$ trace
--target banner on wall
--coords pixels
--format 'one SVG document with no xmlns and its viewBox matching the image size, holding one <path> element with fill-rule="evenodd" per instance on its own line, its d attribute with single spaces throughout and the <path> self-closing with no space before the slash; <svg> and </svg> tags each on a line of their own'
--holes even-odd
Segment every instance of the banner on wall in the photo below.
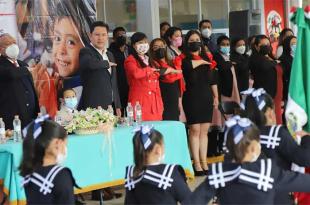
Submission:
<svg viewBox="0 0 310 205">
<path fill-rule="evenodd" d="M 284 13 L 285 9 L 283 0 L 264 0 L 264 4 L 265 24 L 265 28 L 267 36 L 268 36 L 272 39 L 276 40 L 278 37 L 280 33 L 285 26 L 285 17 Z"/>
<path fill-rule="evenodd" d="M 20 48 L 20 52 L 19 59 L 23 60 L 27 63 L 32 74 L 40 106 L 45 107 L 47 111 L 51 116 L 55 115 L 58 109 L 58 104 L 61 93 L 64 88 L 73 88 L 76 92 L 79 99 L 82 89 L 79 73 L 79 52 L 89 41 L 88 33 L 90 24 L 96 19 L 95 0 L 0 0 L 0 27 L 3 33 L 9 33 L 16 38 Z"/>
</svg>

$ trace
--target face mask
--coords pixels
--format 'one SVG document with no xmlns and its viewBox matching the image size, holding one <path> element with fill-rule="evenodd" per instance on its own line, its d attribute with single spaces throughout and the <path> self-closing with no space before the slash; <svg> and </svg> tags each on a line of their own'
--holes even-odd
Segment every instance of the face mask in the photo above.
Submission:
<svg viewBox="0 0 310 205">
<path fill-rule="evenodd" d="M 247 55 L 250 56 L 252 55 L 252 49 L 250 49 L 247 51 Z"/>
<path fill-rule="evenodd" d="M 188 42 L 188 47 L 191 52 L 195 52 L 200 50 L 201 46 L 201 42 L 190 42 L 189 44 Z"/>
<path fill-rule="evenodd" d="M 236 48 L 236 52 L 242 55 L 245 53 L 246 47 L 244 46 L 240 46 Z"/>
<path fill-rule="evenodd" d="M 57 157 L 56 158 L 56 163 L 59 164 L 63 164 L 67 157 L 67 147 L 65 147 L 64 152 L 65 153 L 58 153 Z"/>
<path fill-rule="evenodd" d="M 165 154 L 162 155 L 161 154 L 158 160 L 159 163 L 163 163 L 165 158 Z"/>
<path fill-rule="evenodd" d="M 203 37 L 205 38 L 209 38 L 210 37 L 212 33 L 211 29 L 207 28 L 203 29 L 201 32 Z"/>
<path fill-rule="evenodd" d="M 149 44 L 148 43 L 144 43 L 142 44 L 138 44 L 137 47 L 137 51 L 138 53 L 143 55 L 147 53 L 149 49 Z"/>
<path fill-rule="evenodd" d="M 126 40 L 127 40 L 125 36 L 122 35 L 117 37 L 115 42 L 118 48 L 119 47 L 124 46 L 126 44 Z"/>
<path fill-rule="evenodd" d="M 292 44 L 294 45 L 291 45 L 291 56 L 294 57 L 296 50 L 296 44 Z"/>
<path fill-rule="evenodd" d="M 181 46 L 182 44 L 182 37 L 177 37 L 176 39 L 172 40 L 171 45 L 177 48 Z"/>
<path fill-rule="evenodd" d="M 257 160 L 259 157 L 259 155 L 255 153 L 254 153 L 252 158 L 251 161 L 252 162 L 258 161 Z M 258 148 L 261 152 L 261 146 L 262 145 L 258 144 Z"/>
<path fill-rule="evenodd" d="M 160 59 L 164 58 L 166 53 L 166 49 L 164 48 L 160 48 L 154 51 L 154 52 L 156 59 Z"/>
<path fill-rule="evenodd" d="M 228 55 L 230 54 L 230 47 L 228 46 L 222 46 L 221 45 L 220 50 L 223 54 Z"/>
<path fill-rule="evenodd" d="M 271 49 L 269 45 L 263 45 L 261 46 L 260 47 L 259 53 L 262 55 L 266 55 L 269 54 Z"/>
<path fill-rule="evenodd" d="M 15 44 L 13 44 L 7 47 L 5 52 L 8 57 L 15 60 L 15 58 L 16 60 L 19 54 L 19 47 Z"/>
<path fill-rule="evenodd" d="M 72 109 L 75 109 L 78 103 L 77 100 L 77 98 L 75 97 L 71 98 L 65 98 L 65 106 Z"/>
</svg>

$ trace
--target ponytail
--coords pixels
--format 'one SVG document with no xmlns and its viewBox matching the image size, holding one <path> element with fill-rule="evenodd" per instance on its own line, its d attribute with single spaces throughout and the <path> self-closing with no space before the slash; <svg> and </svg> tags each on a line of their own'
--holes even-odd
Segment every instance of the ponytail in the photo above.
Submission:
<svg viewBox="0 0 310 205">
<path fill-rule="evenodd" d="M 64 128 L 55 122 L 50 120 L 44 120 L 43 122 L 39 122 L 42 130 L 38 136 L 34 137 L 34 130 L 35 122 L 31 122 L 27 127 L 26 135 L 24 135 L 25 139 L 23 141 L 23 154 L 21 163 L 19 167 L 20 175 L 24 177 L 34 172 L 38 168 L 42 166 L 45 153 L 45 151 L 48 147 L 53 139 L 60 139 L 65 140 L 67 136 L 67 133 Z"/>
<path fill-rule="evenodd" d="M 265 114 L 268 108 L 273 109 L 274 109 L 274 104 L 273 100 L 269 94 L 266 93 L 261 95 L 261 97 L 265 104 L 260 110 L 259 107 L 254 97 L 250 95 L 246 97 L 245 103 L 244 104 L 245 110 L 247 117 L 259 127 L 266 125 L 267 121 Z"/>
<path fill-rule="evenodd" d="M 146 150 L 141 139 L 141 135 L 142 135 L 141 131 L 136 132 L 133 138 L 134 154 L 134 161 L 135 165 L 133 177 L 136 178 L 140 175 L 140 173 L 144 171 L 146 168 L 146 162 L 148 154 L 152 151 L 155 145 L 156 144 L 160 144 L 163 142 L 163 138 L 162 134 L 158 131 L 154 129 L 153 128 L 150 132 L 148 137 L 149 137 L 151 143 L 148 146 Z"/>
</svg>

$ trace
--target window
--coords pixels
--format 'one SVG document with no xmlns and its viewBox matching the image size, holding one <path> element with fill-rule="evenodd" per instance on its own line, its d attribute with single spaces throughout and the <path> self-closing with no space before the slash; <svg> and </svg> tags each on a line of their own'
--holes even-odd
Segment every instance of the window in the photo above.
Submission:
<svg viewBox="0 0 310 205">
<path fill-rule="evenodd" d="M 169 16 L 170 12 L 169 5 L 169 0 L 159 0 L 159 13 L 160 23 L 162 22 L 166 22 L 170 23 L 170 14 Z"/>
<path fill-rule="evenodd" d="M 136 31 L 136 0 L 98 0 L 96 6 L 97 4 L 97 19 L 103 21 L 108 22 L 109 26 L 112 31 L 115 27 L 121 26 L 125 27 L 127 31 L 131 32 L 132 31 Z"/>
<path fill-rule="evenodd" d="M 249 10 L 251 7 L 251 1 L 247 0 L 231 0 L 229 1 L 230 11 L 234 11 Z"/>
<path fill-rule="evenodd" d="M 202 19 L 208 19 L 212 21 L 212 24 L 214 29 L 221 28 L 227 28 L 228 26 L 228 0 L 201 0 L 201 4 L 202 8 L 201 7 L 202 15 Z"/>
<path fill-rule="evenodd" d="M 198 1 L 196 0 L 172 0 L 172 7 L 173 21 L 173 25 L 181 28 L 185 30 L 196 29 L 197 29 L 198 19 Z"/>
</svg>

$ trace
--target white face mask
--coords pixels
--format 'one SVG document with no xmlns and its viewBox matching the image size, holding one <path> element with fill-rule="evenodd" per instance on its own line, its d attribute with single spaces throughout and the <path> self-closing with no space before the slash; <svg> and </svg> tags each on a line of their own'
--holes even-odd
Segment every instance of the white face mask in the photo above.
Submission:
<svg viewBox="0 0 310 205">
<path fill-rule="evenodd" d="M 6 55 L 10 58 L 16 60 L 19 54 L 19 47 L 15 44 L 11 44 L 13 45 L 8 46 L 5 51 Z"/>
<path fill-rule="evenodd" d="M 253 162 L 257 161 L 257 160 L 259 157 L 259 155 L 255 153 L 253 153 L 253 158 L 252 156 L 251 162 Z M 261 146 L 259 143 L 258 148 L 260 150 L 261 150 Z"/>
<path fill-rule="evenodd" d="M 204 38 L 209 38 L 210 37 L 212 33 L 211 29 L 207 28 L 206 28 L 202 30 L 201 33 Z"/>
<path fill-rule="evenodd" d="M 158 163 L 163 163 L 165 158 L 165 154 L 161 155 L 160 153 L 160 157 L 158 159 Z"/>
<path fill-rule="evenodd" d="M 56 158 L 56 163 L 60 165 L 61 164 L 63 164 L 67 157 L 67 146 L 65 146 L 65 150 L 64 153 L 58 153 L 57 157 Z"/>
<path fill-rule="evenodd" d="M 240 46 L 236 48 L 236 52 L 242 55 L 245 53 L 246 47 L 244 46 Z"/>
<path fill-rule="evenodd" d="M 148 43 L 144 43 L 142 44 L 138 44 L 137 47 L 137 51 L 138 53 L 143 55 L 147 53 L 149 49 L 149 44 Z"/>
<path fill-rule="evenodd" d="M 252 55 L 252 50 L 250 48 L 247 52 L 247 55 L 250 56 Z"/>
</svg>

